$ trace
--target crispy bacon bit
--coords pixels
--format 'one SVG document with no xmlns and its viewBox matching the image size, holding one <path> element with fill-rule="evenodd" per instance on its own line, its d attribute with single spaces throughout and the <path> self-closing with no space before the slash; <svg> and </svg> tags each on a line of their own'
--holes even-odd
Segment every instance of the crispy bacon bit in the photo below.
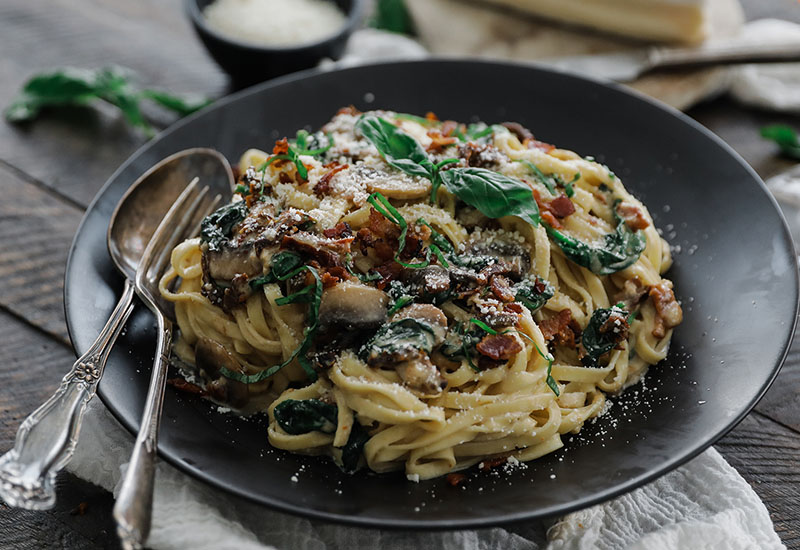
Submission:
<svg viewBox="0 0 800 550">
<path fill-rule="evenodd" d="M 554 145 L 534 139 L 526 139 L 523 143 L 524 146 L 529 149 L 538 149 L 548 153 L 556 148 Z"/>
<path fill-rule="evenodd" d="M 544 221 L 549 225 L 555 229 L 563 229 L 563 224 L 548 210 L 540 210 L 540 215 L 543 221 Z"/>
<path fill-rule="evenodd" d="M 342 114 L 356 116 L 361 114 L 361 111 L 357 109 L 353 104 L 349 106 L 343 107 L 338 110 L 336 114 L 339 115 L 344 115 Z"/>
<path fill-rule="evenodd" d="M 350 226 L 347 222 L 340 222 L 332 228 L 327 229 L 323 231 L 323 235 L 327 238 L 332 239 L 347 238 L 353 236 L 352 230 Z"/>
<path fill-rule="evenodd" d="M 457 143 L 457 138 L 444 136 L 439 130 L 428 130 L 427 135 L 432 139 L 431 143 L 427 147 L 427 151 L 432 152 L 439 152 L 443 149 L 449 146 Z"/>
<path fill-rule="evenodd" d="M 479 468 L 482 472 L 486 472 L 491 470 L 506 463 L 508 459 L 507 455 L 495 457 L 486 459 L 479 463 Z"/>
<path fill-rule="evenodd" d="M 438 122 L 439 120 L 436 114 L 430 111 L 428 111 L 425 116 L 425 119 L 431 122 Z"/>
<path fill-rule="evenodd" d="M 541 321 L 539 327 L 546 341 L 553 341 L 558 345 L 574 348 L 576 338 L 581 332 L 580 326 L 573 318 L 570 309 L 564 309 L 558 313 L 555 317 Z"/>
<path fill-rule="evenodd" d="M 624 313 L 613 308 L 605 322 L 597 329 L 600 335 L 606 336 L 617 345 L 616 349 L 621 349 L 621 343 L 627 340 L 629 329 L 630 328 Z"/>
<path fill-rule="evenodd" d="M 613 299 L 614 303 L 618 303 L 622 302 L 626 307 L 629 310 L 640 302 L 648 293 L 649 289 L 641 283 L 638 277 L 626 280 L 621 290 L 615 294 Z"/>
<path fill-rule="evenodd" d="M 513 312 L 513 313 L 522 314 L 524 310 L 522 305 L 517 302 L 511 302 L 513 303 L 506 304 L 503 309 Z"/>
<path fill-rule="evenodd" d="M 682 310 L 675 297 L 672 288 L 672 283 L 668 280 L 663 280 L 659 283 L 651 286 L 649 291 L 649 295 L 655 307 L 657 313 L 655 327 L 652 333 L 655 337 L 660 338 L 664 336 L 667 329 L 673 328 L 682 322 Z"/>
<path fill-rule="evenodd" d="M 191 394 L 196 395 L 203 396 L 207 395 L 206 390 L 199 386 L 195 384 L 188 382 L 182 378 L 177 378 L 173 378 L 167 379 L 167 384 L 173 387 L 177 390 L 182 392 Z"/>
<path fill-rule="evenodd" d="M 470 142 L 459 146 L 458 153 L 459 157 L 465 161 L 467 166 L 473 167 L 490 168 L 495 168 L 498 164 L 505 156 L 501 152 L 491 145 L 482 145 Z"/>
<path fill-rule="evenodd" d="M 288 138 L 285 137 L 280 140 L 276 141 L 275 145 L 273 148 L 273 154 L 276 155 L 283 154 L 287 154 L 289 147 Z"/>
<path fill-rule="evenodd" d="M 382 279 L 378 280 L 376 285 L 380 290 L 384 290 L 392 280 L 398 279 L 404 268 L 398 263 L 390 259 L 388 262 L 375 268 L 374 271 L 381 275 Z"/>
<path fill-rule="evenodd" d="M 508 279 L 500 275 L 496 275 L 491 278 L 490 287 L 491 291 L 497 298 L 503 302 L 513 302 L 515 298 L 514 292 L 512 291 L 510 283 Z"/>
<path fill-rule="evenodd" d="M 278 176 L 279 182 L 285 184 L 294 183 L 295 181 L 288 173 L 284 172 L 280 172 Z"/>
<path fill-rule="evenodd" d="M 362 253 L 367 254 L 367 248 L 373 248 L 378 258 L 384 261 L 393 258 L 397 247 L 400 230 L 396 225 L 392 223 L 376 210 L 371 207 L 367 227 L 360 229 L 357 235 L 359 239 Z"/>
<path fill-rule="evenodd" d="M 349 164 L 337 164 L 333 166 L 327 165 L 325 166 L 332 168 L 322 176 L 314 187 L 314 194 L 321 197 L 329 194 L 331 187 L 331 182 L 336 173 L 348 168 Z"/>
<path fill-rule="evenodd" d="M 340 278 L 337 276 L 332 274 L 330 270 L 323 272 L 321 279 L 324 290 L 334 286 L 340 282 Z M 330 269 L 335 269 L 334 267 Z"/>
<path fill-rule="evenodd" d="M 575 208 L 573 202 L 564 194 L 562 194 L 548 203 L 548 209 L 558 218 L 564 218 L 575 212 Z"/>
<path fill-rule="evenodd" d="M 499 334 L 491 335 L 491 334 L 484 337 L 476 346 L 478 352 L 494 360 L 508 360 L 523 349 L 517 338 L 507 334 Z"/>
<path fill-rule="evenodd" d="M 622 219 L 630 229 L 634 231 L 644 229 L 650 225 L 643 213 L 637 206 L 625 203 L 622 203 L 617 206 L 617 212 Z"/>
<path fill-rule="evenodd" d="M 466 475 L 459 473 L 451 473 L 446 476 L 446 480 L 449 485 L 455 487 L 460 486 L 466 479 Z"/>
<path fill-rule="evenodd" d="M 533 140 L 534 137 L 531 131 L 520 124 L 516 122 L 503 122 L 501 125 L 506 128 L 518 138 L 521 143 L 525 143 L 525 140 Z"/>
</svg>

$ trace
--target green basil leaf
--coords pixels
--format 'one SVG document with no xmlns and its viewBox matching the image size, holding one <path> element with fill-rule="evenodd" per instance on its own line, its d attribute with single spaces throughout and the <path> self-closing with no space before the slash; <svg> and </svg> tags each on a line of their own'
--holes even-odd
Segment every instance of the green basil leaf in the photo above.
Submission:
<svg viewBox="0 0 800 550">
<path fill-rule="evenodd" d="M 415 35 L 415 27 L 404 0 L 377 0 L 375 3 L 375 9 L 372 17 L 368 24 L 371 27 L 405 35 Z"/>
<path fill-rule="evenodd" d="M 602 240 L 598 244 L 589 245 L 573 237 L 567 235 L 547 225 L 546 231 L 564 253 L 566 257 L 575 263 L 582 266 L 599 275 L 609 275 L 624 269 L 636 262 L 646 246 L 646 239 L 641 231 L 631 231 L 616 212 L 616 207 L 621 201 L 617 200 L 614 205 L 614 215 L 617 225 L 614 232 L 603 236 Z"/>
<path fill-rule="evenodd" d="M 584 330 L 581 337 L 581 341 L 586 352 L 582 362 L 587 366 L 592 367 L 599 367 L 598 361 L 601 356 L 615 348 L 617 343 L 614 339 L 613 334 L 609 332 L 605 334 L 600 333 L 600 328 L 608 319 L 614 313 L 627 313 L 616 306 L 610 308 L 599 308 L 594 311 L 587 326 Z"/>
<path fill-rule="evenodd" d="M 315 431 L 330 434 L 335 432 L 338 424 L 338 409 L 336 405 L 329 404 L 317 399 L 296 400 L 288 399 L 278 404 L 273 411 L 276 422 L 287 434 L 298 435 Z"/>
<path fill-rule="evenodd" d="M 534 200 L 531 188 L 521 180 L 482 168 L 456 168 L 438 173 L 447 190 L 469 205 L 479 210 L 489 218 L 499 218 L 505 216 L 517 216 L 525 220 L 534 226 L 538 226 L 540 219 L 538 206 Z"/>
<path fill-rule="evenodd" d="M 433 177 L 433 166 L 426 153 L 415 139 L 391 123 L 381 118 L 370 115 L 363 115 L 356 124 L 356 128 L 363 134 L 365 138 L 373 144 L 387 163 L 396 168 L 410 175 L 424 177 L 429 179 Z"/>
<path fill-rule="evenodd" d="M 792 128 L 786 125 L 780 124 L 776 124 L 761 128 L 761 136 L 776 142 L 779 146 L 783 154 L 791 158 L 800 160 L 800 142 L 796 131 Z"/>
<path fill-rule="evenodd" d="M 181 95 L 181 96 L 169 93 L 164 91 L 151 89 L 146 89 L 141 92 L 142 96 L 148 98 L 181 116 L 185 116 L 193 113 L 211 104 L 213 100 L 209 98 L 191 94 Z"/>
</svg>

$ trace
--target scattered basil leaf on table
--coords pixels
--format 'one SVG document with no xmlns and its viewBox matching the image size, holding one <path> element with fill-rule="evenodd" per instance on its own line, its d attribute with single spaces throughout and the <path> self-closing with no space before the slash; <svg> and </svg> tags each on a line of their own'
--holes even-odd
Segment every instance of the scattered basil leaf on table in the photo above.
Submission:
<svg viewBox="0 0 800 550">
<path fill-rule="evenodd" d="M 118 107 L 131 125 L 144 129 L 149 135 L 153 130 L 142 114 L 140 108 L 140 100 L 148 99 L 182 116 L 189 114 L 209 104 L 210 100 L 197 98 L 196 96 L 180 96 L 159 90 L 147 89 L 138 89 L 133 82 L 133 72 L 120 67 L 113 66 L 99 69 L 87 69 L 68 67 L 42 73 L 34 76 L 25 83 L 21 91 L 4 112 L 6 119 L 11 122 L 21 122 L 33 120 L 38 116 L 43 108 L 68 105 L 86 106 L 97 100 L 102 100 Z"/>
<path fill-rule="evenodd" d="M 800 142 L 796 131 L 792 128 L 786 125 L 779 124 L 775 124 L 761 128 L 761 135 L 765 138 L 772 140 L 778 144 L 783 154 L 794 159 L 800 160 Z"/>
<path fill-rule="evenodd" d="M 376 0 L 372 19 L 369 22 L 369 26 L 375 28 L 406 35 L 416 35 L 414 24 L 404 0 Z"/>
</svg>

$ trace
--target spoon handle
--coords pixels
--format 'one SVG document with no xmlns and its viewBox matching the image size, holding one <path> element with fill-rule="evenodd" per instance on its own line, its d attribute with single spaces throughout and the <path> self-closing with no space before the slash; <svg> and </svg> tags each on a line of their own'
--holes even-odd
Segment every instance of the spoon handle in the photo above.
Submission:
<svg viewBox="0 0 800 550">
<path fill-rule="evenodd" d="M 158 329 L 158 341 L 148 393 L 136 441 L 113 511 L 113 515 L 117 524 L 117 531 L 124 549 L 137 549 L 142 547 L 150 532 L 157 448 L 158 433 L 164 398 L 172 338 L 172 322 L 152 306 L 157 319 Z M 142 300 L 150 306 L 149 300 L 143 296 Z"/>
<path fill-rule="evenodd" d="M 134 284 L 126 278 L 123 294 L 107 322 L 92 345 L 73 365 L 54 394 L 22 422 L 17 433 L 14 447 L 0 458 L 0 498 L 9 505 L 34 510 L 50 509 L 54 506 L 56 498 L 54 482 L 56 475 L 72 458 L 77 441 L 86 405 L 95 394 L 110 351 L 133 308 Z"/>
</svg>

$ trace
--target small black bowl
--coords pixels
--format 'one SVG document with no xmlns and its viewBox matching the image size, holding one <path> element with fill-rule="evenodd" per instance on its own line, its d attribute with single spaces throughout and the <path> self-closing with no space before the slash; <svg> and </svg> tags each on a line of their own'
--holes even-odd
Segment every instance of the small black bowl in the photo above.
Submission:
<svg viewBox="0 0 800 550">
<path fill-rule="evenodd" d="M 261 46 L 243 41 L 217 31 L 209 26 L 202 12 L 214 0 L 185 0 L 185 9 L 198 35 L 213 58 L 232 78 L 236 87 L 242 87 L 275 77 L 315 66 L 324 58 L 338 59 L 342 54 L 349 35 L 361 24 L 364 8 L 364 0 L 333 0 L 347 16 L 346 22 L 336 33 L 318 41 L 302 43 L 296 46 Z"/>
</svg>

